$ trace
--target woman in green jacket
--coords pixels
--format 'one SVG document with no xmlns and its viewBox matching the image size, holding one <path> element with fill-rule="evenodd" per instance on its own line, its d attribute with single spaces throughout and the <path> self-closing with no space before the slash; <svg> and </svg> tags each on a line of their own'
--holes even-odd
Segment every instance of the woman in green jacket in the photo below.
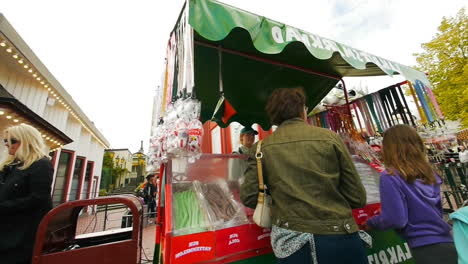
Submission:
<svg viewBox="0 0 468 264">
<path fill-rule="evenodd" d="M 261 147 L 264 179 L 272 198 L 272 228 L 271 239 L 273 250 L 280 263 L 348 263 L 367 263 L 364 246 L 358 235 L 358 228 L 353 218 L 351 209 L 364 207 L 366 203 L 366 193 L 349 154 L 341 138 L 332 131 L 308 125 L 305 102 L 306 98 L 302 88 L 281 88 L 273 91 L 267 102 L 266 109 L 272 124 L 279 126 L 275 132 L 264 140 Z M 256 161 L 254 156 L 256 148 L 254 145 L 249 159 L 244 181 L 241 187 L 241 200 L 247 207 L 256 208 L 258 193 L 258 179 Z"/>
</svg>

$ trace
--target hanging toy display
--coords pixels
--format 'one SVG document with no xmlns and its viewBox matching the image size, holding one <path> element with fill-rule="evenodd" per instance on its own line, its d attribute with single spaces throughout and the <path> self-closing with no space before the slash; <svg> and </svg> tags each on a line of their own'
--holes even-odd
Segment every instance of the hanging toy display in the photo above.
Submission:
<svg viewBox="0 0 468 264">
<path fill-rule="evenodd" d="M 168 161 L 168 159 L 176 157 L 188 157 L 189 161 L 193 163 L 201 156 L 201 148 L 203 132 L 203 125 L 199 119 L 200 113 L 200 102 L 194 99 L 179 99 L 172 104 L 168 105 L 162 124 L 158 124 L 154 129 L 154 135 L 150 140 L 150 156 L 149 165 L 156 169 L 160 164 Z"/>
</svg>

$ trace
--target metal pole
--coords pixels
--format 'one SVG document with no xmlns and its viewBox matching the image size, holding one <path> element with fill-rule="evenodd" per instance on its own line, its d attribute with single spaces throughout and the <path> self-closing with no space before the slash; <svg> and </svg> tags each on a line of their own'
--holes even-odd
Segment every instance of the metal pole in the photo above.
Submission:
<svg viewBox="0 0 468 264">
<path fill-rule="evenodd" d="M 105 207 L 105 211 L 104 222 L 103 231 L 107 230 L 106 229 L 108 214 L 107 215 L 108 210 L 108 206 L 106 203 Z"/>
</svg>

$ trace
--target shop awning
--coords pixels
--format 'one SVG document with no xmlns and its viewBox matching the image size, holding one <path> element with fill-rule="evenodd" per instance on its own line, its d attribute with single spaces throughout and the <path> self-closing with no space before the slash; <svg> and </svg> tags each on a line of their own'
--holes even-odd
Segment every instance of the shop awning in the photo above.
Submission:
<svg viewBox="0 0 468 264">
<path fill-rule="evenodd" d="M 305 88 L 308 98 L 307 105 L 312 108 L 335 86 L 339 78 L 350 76 L 369 76 L 401 74 L 410 81 L 420 80 L 430 88 L 430 84 L 424 73 L 392 61 L 352 48 L 348 46 L 293 27 L 213 0 L 189 0 L 189 23 L 194 29 L 194 49 L 195 93 L 197 98 L 202 101 L 202 121 L 210 120 L 220 95 L 219 69 L 221 64 L 223 90 L 224 96 L 237 112 L 228 122 L 237 121 L 244 125 L 259 123 L 264 129 L 270 127 L 264 109 L 267 97 L 274 88 L 300 85 Z M 222 126 L 226 125 L 219 121 Z M 310 74 L 314 72 L 321 74 Z"/>
<path fill-rule="evenodd" d="M 47 145 L 52 149 L 57 148 L 70 143 L 74 141 L 72 139 L 38 115 L 23 104 L 7 91 L 0 84 L 0 132 L 4 130 L 5 128 L 16 124 L 25 123 L 33 126 L 40 131 L 44 138 Z"/>
</svg>

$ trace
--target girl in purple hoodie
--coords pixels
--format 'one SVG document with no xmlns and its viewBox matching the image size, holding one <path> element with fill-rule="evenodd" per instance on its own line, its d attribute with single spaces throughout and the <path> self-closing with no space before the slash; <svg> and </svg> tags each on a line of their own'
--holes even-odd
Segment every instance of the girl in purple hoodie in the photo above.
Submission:
<svg viewBox="0 0 468 264">
<path fill-rule="evenodd" d="M 385 131 L 383 141 L 383 157 L 386 169 L 381 174 L 380 180 L 381 214 L 371 218 L 367 222 L 367 227 L 379 230 L 395 229 L 408 242 L 416 262 L 426 264 L 436 263 L 457 264 L 457 256 L 449 226 L 442 218 L 442 209 L 440 191 L 441 179 L 433 170 L 427 159 L 423 142 L 417 133 L 412 127 L 405 125 L 396 125 Z"/>
</svg>

